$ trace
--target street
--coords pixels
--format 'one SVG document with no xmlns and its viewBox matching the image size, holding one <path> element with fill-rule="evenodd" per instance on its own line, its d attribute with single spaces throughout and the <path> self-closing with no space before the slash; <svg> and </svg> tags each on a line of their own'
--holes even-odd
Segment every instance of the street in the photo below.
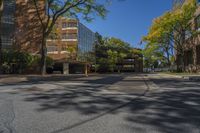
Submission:
<svg viewBox="0 0 200 133">
<path fill-rule="evenodd" d="M 31 81 L 12 84 L 8 84 L 0 83 L 0 133 L 200 133 L 200 82 L 186 80 L 179 78 L 155 74 L 114 74 L 110 75 L 94 75 L 87 77 L 74 78 L 70 79 L 56 80 Z"/>
</svg>

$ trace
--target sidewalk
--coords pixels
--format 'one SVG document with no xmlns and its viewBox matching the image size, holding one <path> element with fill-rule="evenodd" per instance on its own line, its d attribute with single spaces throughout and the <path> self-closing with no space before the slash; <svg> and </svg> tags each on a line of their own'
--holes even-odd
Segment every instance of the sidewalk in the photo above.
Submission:
<svg viewBox="0 0 200 133">
<path fill-rule="evenodd" d="M 46 76 L 38 75 L 0 75 L 0 84 L 14 84 L 18 83 L 31 82 L 49 81 L 62 81 L 78 78 L 87 77 L 83 74 L 73 74 L 65 75 L 59 74 L 55 74 L 53 75 L 44 75 Z"/>
<path fill-rule="evenodd" d="M 172 77 L 176 78 L 180 78 L 188 80 L 196 81 L 200 81 L 200 74 L 194 75 L 183 75 L 185 74 L 181 75 L 177 75 L 164 73 L 163 74 L 159 73 L 159 75 L 169 76 Z"/>
</svg>

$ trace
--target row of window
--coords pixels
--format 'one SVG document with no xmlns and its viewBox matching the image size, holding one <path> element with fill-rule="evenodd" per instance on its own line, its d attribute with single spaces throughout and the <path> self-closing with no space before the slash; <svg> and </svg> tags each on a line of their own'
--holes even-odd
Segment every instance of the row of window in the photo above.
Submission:
<svg viewBox="0 0 200 133">
<path fill-rule="evenodd" d="M 77 27 L 77 23 L 72 22 L 74 23 L 70 22 L 63 22 L 62 24 L 62 28 L 70 28 Z"/>
<path fill-rule="evenodd" d="M 62 47 L 58 47 L 58 46 L 52 44 L 52 45 L 47 46 L 47 52 L 53 52 L 64 51 L 68 51 L 68 47 L 66 45 L 62 45 Z"/>
<path fill-rule="evenodd" d="M 62 22 L 62 28 L 77 28 L 77 23 L 71 22 Z M 60 26 L 57 22 L 55 25 L 56 28 L 59 28 Z"/>
<path fill-rule="evenodd" d="M 75 33 L 63 33 L 62 35 L 62 39 L 77 39 L 77 34 Z"/>
</svg>

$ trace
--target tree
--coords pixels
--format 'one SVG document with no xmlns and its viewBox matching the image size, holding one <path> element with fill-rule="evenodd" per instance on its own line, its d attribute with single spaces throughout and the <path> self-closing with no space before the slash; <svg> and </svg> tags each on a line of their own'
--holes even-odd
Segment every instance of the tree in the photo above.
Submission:
<svg viewBox="0 0 200 133">
<path fill-rule="evenodd" d="M 100 36 L 98 36 L 96 44 L 96 63 L 99 68 L 98 67 L 98 71 L 103 72 L 107 72 L 109 71 L 114 72 L 114 70 L 116 70 L 120 71 L 120 68 L 116 66 L 118 66 L 123 63 L 124 58 L 128 56 L 130 54 L 131 48 L 129 44 L 117 38 L 103 38 Z"/>
<path fill-rule="evenodd" d="M 37 55 L 31 55 L 30 53 L 18 51 L 16 50 L 2 50 L 2 73 L 21 73 L 19 74 L 26 72 L 27 70 L 33 72 L 38 72 L 36 68 L 37 68 L 40 62 L 40 57 Z M 53 61 L 50 57 L 47 57 L 47 66 L 50 67 L 52 66 L 54 62 Z"/>
<path fill-rule="evenodd" d="M 3 31 L 0 31 L 0 73 L 1 73 L 2 59 L 2 45 L 1 32 Z M 0 0 L 0 28 L 1 26 L 1 21 L 3 10 L 3 0 Z"/>
<path fill-rule="evenodd" d="M 82 15 L 85 20 L 90 21 L 94 18 L 94 15 L 96 15 L 104 18 L 106 14 L 107 10 L 106 11 L 105 5 L 102 4 L 97 2 L 96 0 L 46 0 L 46 13 L 45 17 L 44 15 L 40 13 L 40 0 L 33 0 L 34 6 L 37 12 L 37 15 L 40 21 L 42 28 L 43 34 L 42 38 L 41 51 L 41 73 L 44 75 L 46 71 L 46 40 L 53 29 L 54 26 L 58 18 L 62 16 L 73 17 L 77 17 L 78 15 Z"/>
<path fill-rule="evenodd" d="M 160 49 L 159 46 L 152 43 L 148 43 L 150 44 L 147 44 L 142 52 L 144 56 L 144 66 L 147 68 L 156 68 L 158 67 L 158 63 L 162 63 L 166 62 L 166 58 L 165 58 L 163 53 Z"/>
<path fill-rule="evenodd" d="M 108 55 L 108 59 L 109 67 L 112 73 L 113 72 L 114 72 L 118 59 L 118 55 L 117 51 L 112 51 L 110 48 L 107 52 Z"/>
<path fill-rule="evenodd" d="M 152 25 L 147 36 L 143 38 L 143 40 L 154 45 L 156 45 L 161 49 L 163 50 L 160 50 L 166 54 L 163 55 L 165 55 L 169 63 L 168 62 L 169 66 L 171 64 L 170 60 L 174 55 L 173 50 L 175 49 L 177 53 L 177 55 L 179 55 L 183 58 L 185 41 L 187 36 L 191 37 L 191 36 L 196 34 L 196 31 L 192 30 L 190 22 L 194 18 L 197 7 L 197 5 L 196 0 L 187 0 L 183 5 L 171 11 L 165 13 L 161 16 L 157 18 L 154 20 Z"/>
</svg>

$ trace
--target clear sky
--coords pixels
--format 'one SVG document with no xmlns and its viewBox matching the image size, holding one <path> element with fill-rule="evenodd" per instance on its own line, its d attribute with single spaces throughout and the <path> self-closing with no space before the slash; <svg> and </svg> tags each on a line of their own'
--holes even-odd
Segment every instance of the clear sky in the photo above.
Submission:
<svg viewBox="0 0 200 133">
<path fill-rule="evenodd" d="M 111 37 L 116 37 L 121 39 L 131 44 L 132 46 L 137 47 L 143 47 L 140 45 L 138 45 L 141 40 L 141 37 L 147 34 L 149 26 L 151 25 L 153 18 L 157 17 L 161 15 L 166 11 L 170 10 L 172 7 L 172 1 L 174 0 L 120 0 L 113 0 L 112 4 L 108 6 L 109 14 L 108 12 L 106 19 L 104 20 L 100 19 L 102 18 L 97 18 L 92 22 L 89 23 L 81 20 L 82 23 L 84 24 L 93 31 L 95 32 L 99 32 L 102 36 Z"/>
</svg>

